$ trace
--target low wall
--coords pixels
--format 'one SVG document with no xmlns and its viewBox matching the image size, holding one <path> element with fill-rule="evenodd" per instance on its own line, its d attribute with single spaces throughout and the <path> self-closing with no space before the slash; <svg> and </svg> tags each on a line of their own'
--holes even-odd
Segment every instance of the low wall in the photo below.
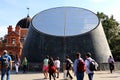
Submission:
<svg viewBox="0 0 120 80">
<path fill-rule="evenodd" d="M 28 70 L 31 71 L 42 71 L 42 63 L 28 63 Z M 103 70 L 109 70 L 109 64 L 107 63 L 100 63 L 98 69 L 99 70 L 103 71 L 101 70 L 105 71 Z M 120 70 L 120 62 L 115 62 L 115 70 Z M 61 71 L 63 71 L 63 65 L 61 65 Z"/>
<path fill-rule="evenodd" d="M 109 64 L 107 63 L 100 63 L 99 66 L 98 70 L 109 70 Z M 115 70 L 120 70 L 120 62 L 115 62 Z"/>
</svg>

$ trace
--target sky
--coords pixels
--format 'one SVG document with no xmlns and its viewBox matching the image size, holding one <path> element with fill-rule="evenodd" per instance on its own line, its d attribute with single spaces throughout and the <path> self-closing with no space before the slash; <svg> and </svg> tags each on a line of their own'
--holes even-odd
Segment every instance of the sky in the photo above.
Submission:
<svg viewBox="0 0 120 80">
<path fill-rule="evenodd" d="M 115 20 L 119 22 L 120 22 L 120 10 L 119 6 L 120 4 L 120 0 L 0 0 L 0 37 L 3 37 L 6 33 L 7 35 L 7 28 L 9 25 L 13 25 L 11 26 L 15 27 L 18 21 L 28 16 L 27 15 L 29 12 L 29 15 L 31 18 L 37 14 L 38 13 L 44 10 L 57 7 L 69 6 L 74 7 L 84 8 L 89 10 L 95 13 L 99 12 L 103 12 L 105 14 L 109 16 L 113 15 Z M 29 10 L 27 9 L 28 7 L 29 9 Z"/>
</svg>

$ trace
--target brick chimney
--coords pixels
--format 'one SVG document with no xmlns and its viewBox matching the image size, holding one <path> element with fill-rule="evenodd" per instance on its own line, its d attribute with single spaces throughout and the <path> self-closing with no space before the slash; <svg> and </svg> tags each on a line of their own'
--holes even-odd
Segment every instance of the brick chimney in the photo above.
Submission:
<svg viewBox="0 0 120 80">
<path fill-rule="evenodd" d="M 15 28 L 15 32 L 19 34 L 20 36 L 20 26 L 16 26 Z"/>
<path fill-rule="evenodd" d="M 13 31 L 13 29 L 11 25 L 9 25 L 8 30 L 8 34 Z"/>
</svg>

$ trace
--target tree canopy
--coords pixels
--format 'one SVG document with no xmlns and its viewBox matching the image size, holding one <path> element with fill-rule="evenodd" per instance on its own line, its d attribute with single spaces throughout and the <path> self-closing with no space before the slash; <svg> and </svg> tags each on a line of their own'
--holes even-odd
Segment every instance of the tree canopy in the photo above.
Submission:
<svg viewBox="0 0 120 80">
<path fill-rule="evenodd" d="M 110 17 L 102 12 L 100 13 L 101 12 L 97 12 L 97 16 L 98 16 L 102 23 L 102 25 L 104 29 L 106 36 L 107 39 L 111 50 L 114 51 L 120 51 L 120 28 L 119 23 L 115 20 L 113 15 L 110 16 Z"/>
</svg>

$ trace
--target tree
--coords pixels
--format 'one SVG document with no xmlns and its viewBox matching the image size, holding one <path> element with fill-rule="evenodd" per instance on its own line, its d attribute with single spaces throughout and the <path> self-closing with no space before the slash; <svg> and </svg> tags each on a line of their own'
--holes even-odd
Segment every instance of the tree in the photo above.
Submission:
<svg viewBox="0 0 120 80">
<path fill-rule="evenodd" d="M 111 50 L 115 51 L 120 50 L 120 45 L 118 44 L 120 41 L 120 30 L 119 23 L 115 20 L 113 15 L 111 16 L 110 17 L 110 18 L 105 14 L 101 12 L 102 13 L 97 12 L 97 15 L 101 21 L 106 35 L 106 37 L 110 46 Z"/>
</svg>

